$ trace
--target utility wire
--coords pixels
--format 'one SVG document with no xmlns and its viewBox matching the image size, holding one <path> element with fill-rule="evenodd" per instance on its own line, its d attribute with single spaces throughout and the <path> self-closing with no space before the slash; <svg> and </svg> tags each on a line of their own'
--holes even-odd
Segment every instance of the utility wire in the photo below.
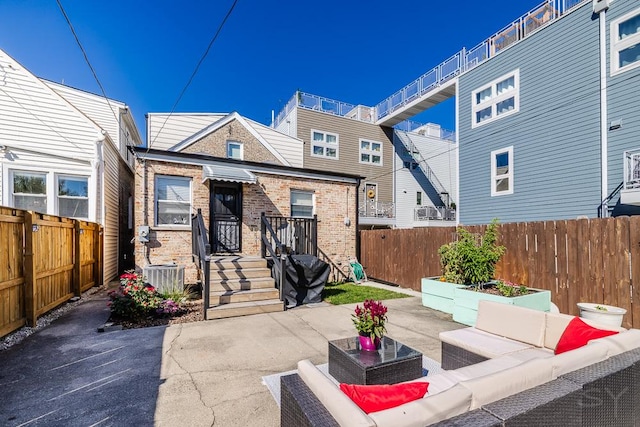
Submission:
<svg viewBox="0 0 640 427">
<path fill-rule="evenodd" d="M 74 37 L 76 42 L 80 49 L 83 55 L 84 59 L 91 71 L 95 80 L 99 87 L 114 117 L 120 129 L 120 122 L 111 104 L 110 100 L 107 96 L 104 88 L 97 75 L 95 70 L 92 65 L 84 48 L 81 43 L 77 34 L 60 0 L 56 0 L 60 10 L 64 17 Z"/>
<path fill-rule="evenodd" d="M 235 7 L 238 1 L 239 0 L 235 0 L 220 24 L 217 30 L 211 39 L 205 51 L 198 62 L 186 84 L 180 93 L 171 110 L 165 119 L 162 125 L 147 148 L 147 154 L 165 126 L 168 120 L 175 111 L 177 106 L 198 72 L 202 64 L 209 53 L 209 52 Z"/>
</svg>

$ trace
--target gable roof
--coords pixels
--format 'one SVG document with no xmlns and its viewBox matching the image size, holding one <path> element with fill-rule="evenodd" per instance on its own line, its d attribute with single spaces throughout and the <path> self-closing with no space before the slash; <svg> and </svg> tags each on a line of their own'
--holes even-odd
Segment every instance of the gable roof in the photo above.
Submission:
<svg viewBox="0 0 640 427">
<path fill-rule="evenodd" d="M 214 122 L 228 115 L 228 113 L 146 113 L 147 147 L 162 150 L 166 150 L 175 145 Z"/>
<path fill-rule="evenodd" d="M 272 154 L 285 166 L 293 166 L 302 167 L 302 163 L 298 164 L 297 159 L 293 161 L 285 156 L 273 145 L 280 140 L 289 144 L 300 145 L 304 144 L 302 140 L 289 136 L 252 120 L 245 118 L 236 112 L 232 112 L 206 127 L 197 132 L 169 149 L 169 151 L 181 151 L 198 141 L 220 129 L 222 127 L 235 120 L 244 127 Z"/>
</svg>

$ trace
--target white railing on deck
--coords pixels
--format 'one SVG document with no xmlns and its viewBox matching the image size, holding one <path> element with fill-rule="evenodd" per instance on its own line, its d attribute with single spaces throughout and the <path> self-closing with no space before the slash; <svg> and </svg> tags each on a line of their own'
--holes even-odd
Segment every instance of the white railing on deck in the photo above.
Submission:
<svg viewBox="0 0 640 427">
<path fill-rule="evenodd" d="M 381 102 L 376 106 L 377 118 L 381 119 L 418 98 L 427 92 L 439 86 L 463 72 L 471 69 L 490 58 L 514 43 L 525 38 L 539 28 L 560 17 L 575 7 L 590 0 L 546 0 L 470 50 L 464 48 L 389 97 Z"/>
<path fill-rule="evenodd" d="M 359 217 L 370 218 L 395 218 L 394 206 L 394 202 L 380 202 L 369 200 L 365 200 L 359 207 Z"/>
<path fill-rule="evenodd" d="M 418 207 L 414 208 L 414 221 L 427 221 L 431 220 L 444 221 L 456 221 L 456 213 L 455 209 L 443 207 L 423 206 Z"/>
</svg>

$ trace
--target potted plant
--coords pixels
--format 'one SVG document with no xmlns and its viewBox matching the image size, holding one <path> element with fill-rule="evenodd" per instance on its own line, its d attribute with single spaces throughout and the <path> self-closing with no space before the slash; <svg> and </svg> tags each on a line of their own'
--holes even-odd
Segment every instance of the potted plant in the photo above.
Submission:
<svg viewBox="0 0 640 427">
<path fill-rule="evenodd" d="M 622 324 L 623 317 L 627 310 L 625 309 L 613 306 L 601 304 L 587 303 L 576 303 L 580 311 L 580 317 L 591 320 L 598 323 L 620 327 Z"/>
<path fill-rule="evenodd" d="M 443 275 L 439 278 L 422 278 L 423 305 L 452 315 L 454 306 L 453 302 L 455 289 L 472 285 L 485 283 L 493 278 L 496 265 L 504 252 L 505 247 L 497 245 L 497 227 L 498 221 L 494 219 L 488 226 L 483 236 L 475 235 L 461 227 L 457 228 L 457 240 L 442 246 L 439 250 L 440 259 Z"/>
<path fill-rule="evenodd" d="M 358 332 L 361 349 L 368 351 L 374 351 L 380 348 L 381 340 L 386 331 L 385 324 L 387 320 L 387 307 L 381 301 L 365 300 L 362 308 L 357 304 L 353 315 L 352 320 Z"/>
</svg>

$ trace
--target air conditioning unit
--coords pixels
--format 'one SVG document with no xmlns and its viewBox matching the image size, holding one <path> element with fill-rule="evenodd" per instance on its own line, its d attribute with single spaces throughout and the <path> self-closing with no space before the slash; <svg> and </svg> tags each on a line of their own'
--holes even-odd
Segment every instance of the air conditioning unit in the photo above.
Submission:
<svg viewBox="0 0 640 427">
<path fill-rule="evenodd" d="M 156 288 L 158 292 L 163 293 L 171 292 L 171 293 L 184 291 L 184 266 L 175 264 L 166 264 L 164 265 L 148 265 L 143 268 L 143 274 L 147 282 Z"/>
</svg>

